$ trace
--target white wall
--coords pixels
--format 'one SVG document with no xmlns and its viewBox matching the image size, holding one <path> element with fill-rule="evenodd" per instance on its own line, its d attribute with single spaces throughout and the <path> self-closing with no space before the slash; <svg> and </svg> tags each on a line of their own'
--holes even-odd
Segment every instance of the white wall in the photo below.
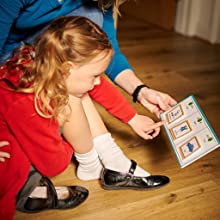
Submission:
<svg viewBox="0 0 220 220">
<path fill-rule="evenodd" d="M 196 36 L 201 38 L 207 40 L 212 43 L 220 43 L 220 0 L 179 0 L 177 3 L 177 11 L 175 25 L 175 31 L 184 35 L 189 36 Z"/>
</svg>

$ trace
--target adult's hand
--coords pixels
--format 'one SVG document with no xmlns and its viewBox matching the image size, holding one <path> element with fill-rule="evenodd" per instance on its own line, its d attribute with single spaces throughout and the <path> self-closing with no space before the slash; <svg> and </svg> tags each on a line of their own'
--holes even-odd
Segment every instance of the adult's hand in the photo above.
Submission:
<svg viewBox="0 0 220 220">
<path fill-rule="evenodd" d="M 152 113 L 154 113 L 159 119 L 160 114 L 165 111 L 169 110 L 171 107 L 177 103 L 175 99 L 174 99 L 169 95 L 165 93 L 160 92 L 156 90 L 147 88 L 146 89 L 145 87 L 141 89 L 139 94 L 138 97 L 138 101 L 146 108 Z"/>
<path fill-rule="evenodd" d="M 2 151 L 0 151 L 0 162 L 4 162 L 5 160 L 5 158 L 10 158 L 10 154 L 6 152 Z M 8 145 L 9 143 L 6 141 L 0 141 L 0 148 Z"/>
<path fill-rule="evenodd" d="M 140 91 L 137 98 L 140 103 L 151 112 L 153 113 L 159 118 L 161 112 L 168 110 L 174 105 L 178 102 L 169 95 L 153 89 L 150 89 L 145 87 L 140 90 Z M 118 74 L 118 76 L 114 79 L 117 84 L 131 95 L 132 95 L 137 86 L 144 84 L 135 74 L 132 70 L 127 69 Z"/>
</svg>

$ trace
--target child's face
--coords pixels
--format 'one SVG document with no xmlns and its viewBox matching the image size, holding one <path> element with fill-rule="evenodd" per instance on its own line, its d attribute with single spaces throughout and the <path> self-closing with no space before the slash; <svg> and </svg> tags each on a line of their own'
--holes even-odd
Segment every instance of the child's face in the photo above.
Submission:
<svg viewBox="0 0 220 220">
<path fill-rule="evenodd" d="M 86 93 L 94 88 L 94 86 L 100 84 L 100 76 L 106 69 L 110 61 L 112 56 L 112 52 L 109 52 L 106 56 L 106 51 L 105 53 L 103 52 L 96 57 L 88 63 L 81 66 L 77 66 L 73 64 L 69 71 L 70 75 L 69 76 L 66 80 L 66 83 L 69 94 L 70 94 L 77 97 L 81 97 Z"/>
</svg>

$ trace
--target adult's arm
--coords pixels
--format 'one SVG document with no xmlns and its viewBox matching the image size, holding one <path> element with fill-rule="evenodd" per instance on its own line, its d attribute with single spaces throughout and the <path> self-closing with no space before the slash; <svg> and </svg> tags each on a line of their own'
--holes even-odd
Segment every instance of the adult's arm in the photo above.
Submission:
<svg viewBox="0 0 220 220">
<path fill-rule="evenodd" d="M 111 62 L 106 71 L 107 75 L 117 84 L 129 94 L 131 95 L 138 86 L 144 83 L 137 77 L 132 68 L 129 64 L 125 56 L 121 52 L 118 44 L 117 39 L 116 31 L 114 27 L 114 21 L 113 16 L 112 9 L 109 9 L 104 15 L 103 29 L 107 34 L 110 41 L 114 49 L 114 55 Z M 138 96 L 138 101 L 146 108 L 153 113 L 159 118 L 160 113 L 169 109 L 178 102 L 167 94 L 153 89 L 149 89 L 145 87 L 140 92 Z"/>
<path fill-rule="evenodd" d="M 24 4 L 24 0 L 1 0 L 0 5 L 0 34 L 0 55 L 1 55 L 3 51 L 2 50 L 6 41 L 13 23 L 18 16 L 20 12 L 20 11 Z"/>
<path fill-rule="evenodd" d="M 106 71 L 106 73 L 110 78 L 110 79 L 116 83 L 127 92 L 131 95 L 137 86 L 144 83 L 135 75 L 135 74 L 132 67 L 131 66 L 128 62 L 126 58 L 120 50 L 120 48 L 117 39 L 117 34 L 116 30 L 114 26 L 114 21 L 112 8 L 110 8 L 106 13 L 105 11 L 104 16 L 103 29 L 106 33 L 112 45 L 114 51 L 114 55 Z"/>
<path fill-rule="evenodd" d="M 114 51 L 114 55 L 106 71 L 106 73 L 111 79 L 113 81 L 115 80 L 116 76 L 126 69 L 128 69 L 132 70 L 132 68 L 128 62 L 125 56 L 121 53 L 118 43 L 117 39 L 117 35 L 116 30 L 114 26 L 114 21 L 112 7 L 105 12 L 103 16 L 104 18 L 103 25 L 103 29 L 106 33 L 112 45 Z"/>
</svg>

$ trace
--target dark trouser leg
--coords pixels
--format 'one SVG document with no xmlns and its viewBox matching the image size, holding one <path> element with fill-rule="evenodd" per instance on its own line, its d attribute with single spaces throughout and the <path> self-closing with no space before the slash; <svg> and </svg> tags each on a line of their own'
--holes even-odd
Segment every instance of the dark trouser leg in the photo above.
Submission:
<svg viewBox="0 0 220 220">
<path fill-rule="evenodd" d="M 22 188 L 19 192 L 16 197 L 16 207 L 17 209 L 22 211 L 24 206 L 28 198 L 28 197 L 38 184 L 40 181 L 42 177 L 40 173 L 36 171 L 34 167 L 32 166 L 31 166 L 27 181 L 26 182 Z"/>
</svg>

